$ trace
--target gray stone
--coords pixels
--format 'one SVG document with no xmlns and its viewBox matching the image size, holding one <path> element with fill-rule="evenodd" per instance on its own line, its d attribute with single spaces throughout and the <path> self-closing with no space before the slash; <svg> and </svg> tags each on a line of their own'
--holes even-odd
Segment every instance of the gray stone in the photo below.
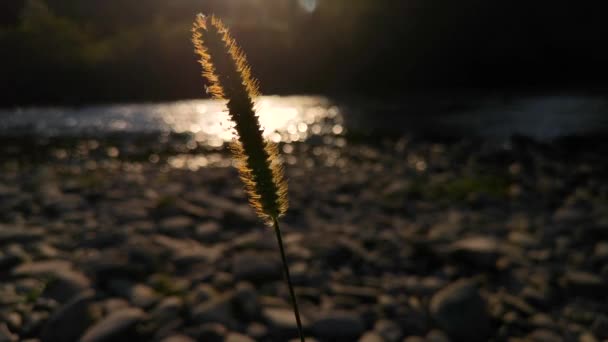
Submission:
<svg viewBox="0 0 608 342">
<path fill-rule="evenodd" d="M 168 235 L 175 236 L 187 236 L 194 227 L 194 221 L 190 217 L 186 216 L 175 216 L 162 220 L 159 224 L 159 231 Z"/>
<path fill-rule="evenodd" d="M 432 330 L 427 334 L 426 339 L 427 342 L 450 342 L 450 340 L 446 333 L 440 330 Z"/>
<path fill-rule="evenodd" d="M 84 332 L 88 326 L 92 323 L 92 319 L 90 311 L 90 306 L 94 299 L 95 295 L 94 291 L 90 290 L 81 293 L 73 298 L 57 310 L 51 315 L 44 328 L 40 337 L 42 342 L 63 342 L 76 341 Z"/>
<path fill-rule="evenodd" d="M 608 339 L 608 316 L 604 315 L 598 315 L 594 320 L 592 324 L 591 329 L 594 334 L 600 338 L 604 339 Z"/>
<path fill-rule="evenodd" d="M 209 323 L 220 323 L 230 328 L 236 327 L 235 314 L 233 309 L 234 293 L 226 293 L 214 298 L 195 307 L 192 311 L 192 320 L 198 324 Z"/>
<path fill-rule="evenodd" d="M 498 241 L 494 237 L 480 236 L 471 236 L 455 241 L 448 247 L 447 251 L 450 256 L 462 259 L 470 263 L 481 267 L 494 268 L 502 250 Z"/>
<path fill-rule="evenodd" d="M 340 339 L 347 340 L 355 340 L 361 336 L 365 330 L 365 326 L 363 320 L 357 314 L 349 312 L 341 312 L 336 312 L 321 313 L 311 324 L 311 330 L 315 336 L 322 340 Z"/>
<path fill-rule="evenodd" d="M 382 319 L 376 322 L 374 326 L 374 330 L 387 342 L 398 342 L 402 337 L 403 333 L 401 328 L 399 325 L 392 321 Z"/>
<path fill-rule="evenodd" d="M 254 340 L 245 335 L 244 335 L 237 333 L 229 333 L 226 337 L 225 342 L 255 342 Z"/>
<path fill-rule="evenodd" d="M 331 292 L 338 296 L 343 296 L 352 297 L 356 298 L 362 302 L 367 303 L 372 303 L 376 301 L 379 293 L 377 289 L 369 287 L 348 286 L 336 283 L 330 285 Z"/>
<path fill-rule="evenodd" d="M 580 271 L 567 271 L 562 280 L 570 294 L 587 297 L 596 297 L 605 295 L 605 290 L 607 285 L 602 278 L 591 273 Z"/>
<path fill-rule="evenodd" d="M 564 341 L 562 337 L 556 333 L 550 330 L 538 329 L 529 334 L 526 338 L 526 341 L 539 342 L 557 342 Z"/>
<path fill-rule="evenodd" d="M 52 298 L 60 302 L 65 302 L 77 294 L 90 288 L 91 284 L 90 280 L 82 273 L 72 269 L 72 264 L 66 261 L 60 260 L 50 260 L 23 264 L 13 269 L 12 274 L 17 277 L 30 276 L 39 278 L 48 277 L 49 281 L 44 291 L 44 296 Z"/>
<path fill-rule="evenodd" d="M 197 336 L 196 337 L 197 341 L 216 342 L 225 342 L 225 337 L 227 333 L 227 329 L 224 325 L 217 323 L 205 323 L 196 328 L 193 335 Z"/>
<path fill-rule="evenodd" d="M 411 336 L 404 338 L 402 342 L 427 342 L 423 337 L 417 336 Z"/>
<path fill-rule="evenodd" d="M 586 333 L 581 334 L 579 338 L 578 342 L 598 342 L 599 340 L 592 334 L 588 332 L 584 332 Z"/>
<path fill-rule="evenodd" d="M 268 329 L 266 325 L 257 322 L 253 322 L 249 324 L 248 323 L 246 330 L 246 334 L 250 337 L 251 337 L 257 341 L 265 339 L 268 334 Z"/>
<path fill-rule="evenodd" d="M 183 307 L 183 303 L 181 298 L 177 297 L 167 297 L 162 300 L 155 309 L 151 312 L 151 316 L 155 318 L 173 318 L 178 317 Z"/>
<path fill-rule="evenodd" d="M 491 329 L 490 324 L 490 319 L 485 302 L 478 292 L 477 287 L 471 282 L 466 280 L 462 280 L 451 284 L 441 290 L 432 297 L 430 304 L 430 312 L 432 317 L 437 323 L 440 328 L 447 332 L 450 337 L 456 340 L 471 341 L 486 341 Z"/>
<path fill-rule="evenodd" d="M 44 236 L 44 231 L 40 229 L 33 228 L 20 226 L 21 227 L 9 227 L 0 225 L 0 246 L 11 243 L 26 244 L 32 242 L 41 240 Z"/>
<path fill-rule="evenodd" d="M 121 340 L 127 340 L 132 336 L 135 325 L 141 321 L 145 316 L 144 312 L 137 308 L 125 308 L 112 313 L 98 322 L 87 330 L 84 335 L 80 338 L 80 342 L 111 342 Z"/>
<path fill-rule="evenodd" d="M 188 336 L 184 335 L 171 335 L 160 340 L 160 342 L 196 342 L 196 340 Z"/>
<path fill-rule="evenodd" d="M 377 333 L 373 331 L 369 331 L 364 334 L 361 337 L 358 341 L 361 342 L 384 342 L 384 339 Z"/>
<path fill-rule="evenodd" d="M 24 323 L 20 332 L 23 336 L 38 336 L 40 335 L 45 323 L 48 319 L 49 313 L 45 311 L 33 311 L 29 313 L 25 316 Z"/>
<path fill-rule="evenodd" d="M 14 342 L 18 341 L 18 336 L 15 335 L 11 333 L 6 324 L 7 323 L 0 323 L 0 342 Z"/>
<path fill-rule="evenodd" d="M 19 331 L 23 323 L 23 317 L 17 312 L 10 312 L 9 314 L 8 312 L 4 318 L 9 328 L 13 331 Z"/>
<path fill-rule="evenodd" d="M 195 231 L 195 235 L 198 240 L 204 242 L 217 242 L 221 234 L 222 229 L 220 225 L 215 221 L 208 221 L 197 226 Z"/>
<path fill-rule="evenodd" d="M 244 282 L 238 283 L 234 299 L 234 303 L 235 309 L 241 320 L 253 320 L 260 317 L 261 307 L 258 299 L 258 295 L 256 290 L 250 283 Z"/>
<path fill-rule="evenodd" d="M 278 339 L 283 340 L 298 336 L 298 329 L 296 320 L 292 309 L 285 307 L 267 307 L 262 310 L 262 315 L 270 330 L 270 334 Z M 309 323 L 306 317 L 301 316 L 302 324 L 304 329 L 308 328 Z"/>
<path fill-rule="evenodd" d="M 255 282 L 263 282 L 281 279 L 282 275 L 282 269 L 279 259 L 276 254 L 244 252 L 235 256 L 233 260 L 232 271 L 237 280 L 245 280 Z"/>
<path fill-rule="evenodd" d="M 110 280 L 109 287 L 117 294 L 128 299 L 132 304 L 138 307 L 144 308 L 148 308 L 155 304 L 159 299 L 159 297 L 153 289 L 148 286 L 144 284 L 134 284 L 128 281 L 122 280 Z"/>
</svg>

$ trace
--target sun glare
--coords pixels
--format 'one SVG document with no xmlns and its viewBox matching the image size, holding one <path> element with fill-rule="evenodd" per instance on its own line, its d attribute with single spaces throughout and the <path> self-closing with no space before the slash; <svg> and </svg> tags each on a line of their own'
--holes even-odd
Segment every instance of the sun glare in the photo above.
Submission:
<svg viewBox="0 0 608 342">
<path fill-rule="evenodd" d="M 318 3 L 318 1 L 316 0 L 298 0 L 298 2 L 302 9 L 303 9 L 307 12 L 311 13 L 315 11 L 317 7 Z"/>
</svg>

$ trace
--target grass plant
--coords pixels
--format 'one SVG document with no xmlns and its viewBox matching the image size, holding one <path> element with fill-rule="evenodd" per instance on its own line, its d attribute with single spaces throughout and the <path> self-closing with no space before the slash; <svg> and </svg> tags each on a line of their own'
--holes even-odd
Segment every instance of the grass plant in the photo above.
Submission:
<svg viewBox="0 0 608 342">
<path fill-rule="evenodd" d="M 264 139 L 258 117 L 254 107 L 254 100 L 259 94 L 257 81 L 253 78 L 244 53 L 238 46 L 221 20 L 213 16 L 209 17 L 199 14 L 193 25 L 193 43 L 203 71 L 203 75 L 209 83 L 207 90 L 215 99 L 226 101 L 229 115 L 235 126 L 237 137 L 230 146 L 234 157 L 250 203 L 260 218 L 275 231 L 286 280 L 288 285 L 301 341 L 304 342 L 300 315 L 285 253 L 278 219 L 285 214 L 288 207 L 287 194 L 287 184 L 283 176 L 283 171 L 276 144 Z"/>
</svg>

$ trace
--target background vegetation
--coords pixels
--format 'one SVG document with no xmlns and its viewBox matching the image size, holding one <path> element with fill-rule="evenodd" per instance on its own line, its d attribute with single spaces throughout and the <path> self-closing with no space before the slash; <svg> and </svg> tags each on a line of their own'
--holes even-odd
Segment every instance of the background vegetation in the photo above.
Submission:
<svg viewBox="0 0 608 342">
<path fill-rule="evenodd" d="M 189 28 L 196 12 L 214 13 L 225 19 L 244 49 L 266 93 L 390 93 L 415 88 L 502 88 L 573 87 L 592 88 L 605 85 L 608 78 L 605 62 L 608 56 L 605 39 L 608 30 L 598 5 L 570 4 L 566 2 L 525 1 L 493 2 L 478 0 L 451 1 L 441 0 L 375 0 L 169 0 L 11 0 L 0 3 L 0 74 L 3 80 L 0 93 L 0 106 L 48 103 L 76 104 L 94 102 L 156 100 L 198 97 L 201 93 L 201 81 L 189 39 Z"/>
</svg>

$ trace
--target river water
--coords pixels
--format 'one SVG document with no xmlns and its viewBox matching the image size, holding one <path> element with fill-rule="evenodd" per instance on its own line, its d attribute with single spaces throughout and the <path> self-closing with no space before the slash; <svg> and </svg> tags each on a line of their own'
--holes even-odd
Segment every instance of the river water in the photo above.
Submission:
<svg viewBox="0 0 608 342">
<path fill-rule="evenodd" d="M 258 99 L 256 104 L 265 135 L 270 139 L 277 142 L 303 141 L 315 136 L 354 134 L 368 135 L 372 137 L 391 134 L 447 136 L 472 136 L 493 139 L 507 139 L 514 134 L 526 135 L 541 140 L 549 140 L 563 136 L 608 132 L 608 99 L 596 96 L 561 95 L 557 96 L 469 97 L 453 97 L 428 95 L 388 101 L 352 99 L 332 99 L 320 96 L 265 96 Z M 211 146 L 219 146 L 232 138 L 231 124 L 222 102 L 211 100 L 186 100 L 164 103 L 103 105 L 74 108 L 57 107 L 8 109 L 0 110 L 0 134 L 6 135 L 13 134 L 68 135 L 85 133 L 142 132 L 163 132 L 190 133 L 196 136 L 198 141 Z"/>
</svg>

